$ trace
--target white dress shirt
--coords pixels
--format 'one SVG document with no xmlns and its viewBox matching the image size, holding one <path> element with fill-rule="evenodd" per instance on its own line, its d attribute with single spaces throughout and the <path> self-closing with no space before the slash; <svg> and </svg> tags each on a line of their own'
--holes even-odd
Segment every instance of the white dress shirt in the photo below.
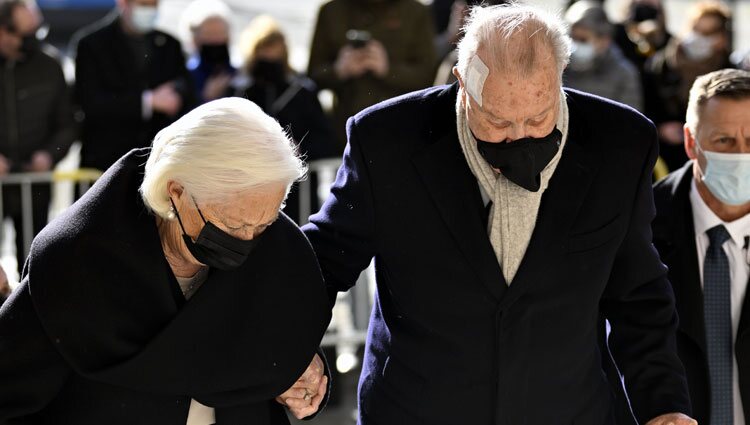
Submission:
<svg viewBox="0 0 750 425">
<path fill-rule="evenodd" d="M 746 238 L 750 236 L 750 214 L 729 223 L 722 221 L 707 205 L 698 192 L 695 182 L 693 180 L 690 193 L 690 199 L 692 208 L 701 285 L 703 288 L 703 265 L 709 241 L 706 231 L 720 224 L 724 225 L 731 237 L 723 245 L 724 252 L 727 256 L 730 269 L 731 289 L 731 313 L 733 345 L 736 339 L 740 317 L 750 277 L 750 257 L 746 243 Z M 734 419 L 734 425 L 746 425 L 742 403 L 739 390 L 739 381 L 736 358 L 736 353 L 732 350 L 735 356 L 733 369 Z"/>
</svg>

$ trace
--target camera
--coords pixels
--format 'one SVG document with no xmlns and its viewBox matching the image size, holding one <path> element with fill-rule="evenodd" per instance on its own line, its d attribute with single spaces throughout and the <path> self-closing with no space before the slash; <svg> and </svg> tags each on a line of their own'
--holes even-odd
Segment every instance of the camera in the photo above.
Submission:
<svg viewBox="0 0 750 425">
<path fill-rule="evenodd" d="M 351 29 L 346 32 L 346 37 L 348 42 L 351 47 L 357 49 L 365 47 L 368 42 L 372 39 L 370 32 L 362 30 L 357 30 Z"/>
</svg>

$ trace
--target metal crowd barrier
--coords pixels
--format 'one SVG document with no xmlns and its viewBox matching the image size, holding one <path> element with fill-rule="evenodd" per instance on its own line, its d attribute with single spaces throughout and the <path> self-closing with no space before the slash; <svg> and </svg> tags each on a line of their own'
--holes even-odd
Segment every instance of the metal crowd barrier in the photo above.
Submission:
<svg viewBox="0 0 750 425">
<path fill-rule="evenodd" d="M 7 186 L 20 186 L 21 195 L 22 219 L 22 235 L 16 235 L 16 237 L 23 237 L 24 249 L 24 257 L 28 255 L 29 249 L 34 236 L 33 231 L 33 221 L 32 184 L 45 183 L 49 184 L 63 182 L 69 182 L 78 183 L 81 194 L 89 188 L 91 184 L 101 176 L 102 172 L 94 169 L 78 169 L 69 171 L 32 172 L 26 173 L 12 173 L 0 178 L 0 218 L 4 217 L 3 202 L 3 188 Z"/>
</svg>

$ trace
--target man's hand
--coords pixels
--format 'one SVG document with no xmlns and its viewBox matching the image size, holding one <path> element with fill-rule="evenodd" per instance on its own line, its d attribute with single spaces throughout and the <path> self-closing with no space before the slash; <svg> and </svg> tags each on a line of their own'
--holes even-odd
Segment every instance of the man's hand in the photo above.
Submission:
<svg viewBox="0 0 750 425">
<path fill-rule="evenodd" d="M 376 40 L 371 40 L 365 48 L 366 56 L 366 68 L 379 78 L 385 78 L 390 70 L 389 58 L 386 50 L 383 44 Z"/>
<path fill-rule="evenodd" d="M 152 107 L 154 111 L 160 112 L 170 116 L 175 116 L 180 110 L 182 106 L 182 101 L 181 96 L 176 92 L 173 82 L 166 82 L 154 89 L 152 97 Z"/>
<path fill-rule="evenodd" d="M 27 167 L 26 167 L 28 171 L 35 172 L 42 172 L 51 171 L 53 164 L 53 160 L 51 155 L 46 151 L 39 150 L 33 153 L 30 161 Z"/>
<path fill-rule="evenodd" d="M 316 354 L 307 369 L 291 388 L 276 398 L 277 402 L 287 407 L 294 416 L 298 419 L 302 419 L 317 412 L 327 390 L 328 377 L 324 375 L 324 364 L 320 357 Z"/>
<path fill-rule="evenodd" d="M 364 53 L 364 49 L 356 49 L 348 45 L 342 47 L 334 64 L 334 71 L 337 77 L 342 80 L 359 77 L 367 71 L 366 62 L 366 56 Z"/>
<path fill-rule="evenodd" d="M 646 425 L 698 425 L 697 421 L 683 414 L 679 413 L 669 413 L 657 417 L 648 422 Z"/>
</svg>

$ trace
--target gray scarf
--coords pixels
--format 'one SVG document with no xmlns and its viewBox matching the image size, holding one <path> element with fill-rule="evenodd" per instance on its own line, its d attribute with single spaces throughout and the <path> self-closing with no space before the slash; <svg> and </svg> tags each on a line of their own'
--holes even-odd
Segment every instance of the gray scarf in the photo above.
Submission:
<svg viewBox="0 0 750 425">
<path fill-rule="evenodd" d="M 510 285 L 523 259 L 534 229 L 542 196 L 557 166 L 566 143 L 568 132 L 568 109 L 564 92 L 561 89 L 557 127 L 562 133 L 561 145 L 557 153 L 541 173 L 541 185 L 539 191 L 531 192 L 513 183 L 501 174 L 497 174 L 478 152 L 476 140 L 470 130 L 467 121 L 466 111 L 462 104 L 460 92 L 456 102 L 456 111 L 458 135 L 463 153 L 472 172 L 479 182 L 480 187 L 493 203 L 489 216 L 487 231 L 498 262 L 503 272 L 506 282 Z"/>
</svg>

